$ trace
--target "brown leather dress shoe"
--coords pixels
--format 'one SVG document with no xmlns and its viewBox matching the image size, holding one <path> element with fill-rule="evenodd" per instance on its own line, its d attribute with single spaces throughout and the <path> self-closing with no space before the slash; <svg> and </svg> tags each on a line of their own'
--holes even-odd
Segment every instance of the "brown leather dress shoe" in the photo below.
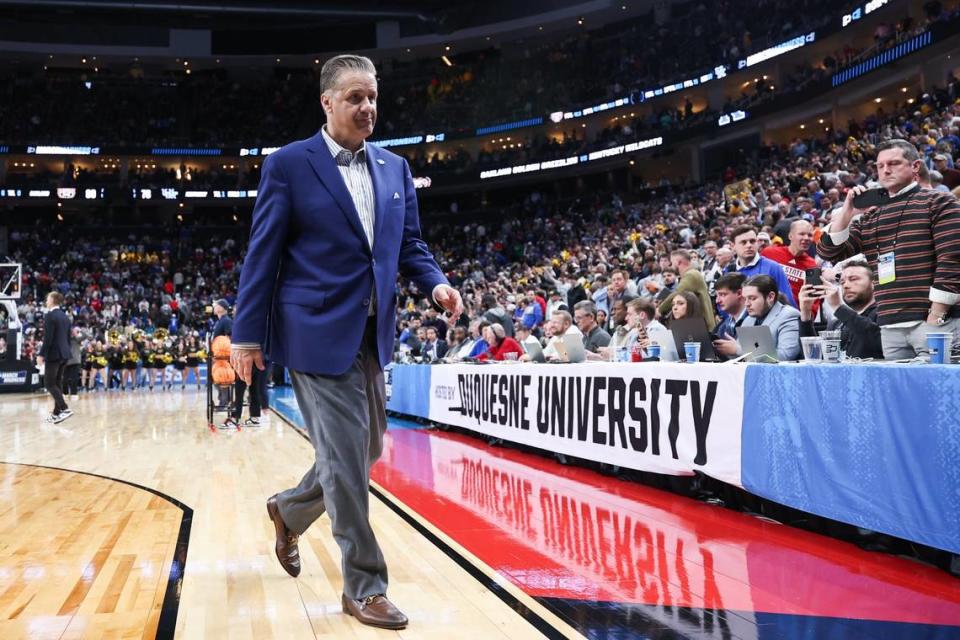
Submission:
<svg viewBox="0 0 960 640">
<path fill-rule="evenodd" d="M 389 601 L 384 594 L 376 594 L 360 600 L 354 600 L 343 595 L 342 598 L 343 612 L 356 618 L 359 622 L 371 626 L 388 629 L 404 629 L 408 623 L 407 617 Z"/>
<path fill-rule="evenodd" d="M 267 500 L 268 515 L 275 525 L 276 537 L 275 549 L 278 560 L 285 571 L 294 578 L 300 574 L 301 568 L 298 546 L 298 535 L 291 533 L 282 520 L 275 495 Z"/>
</svg>

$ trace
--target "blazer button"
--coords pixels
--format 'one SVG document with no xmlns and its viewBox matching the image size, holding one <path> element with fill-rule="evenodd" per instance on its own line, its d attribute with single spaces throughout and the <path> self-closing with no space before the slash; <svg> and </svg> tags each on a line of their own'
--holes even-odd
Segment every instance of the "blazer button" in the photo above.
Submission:
<svg viewBox="0 0 960 640">
<path fill-rule="evenodd" d="M 370 299 L 369 298 L 365 298 L 362 302 L 362 306 L 367 307 L 369 307 L 370 303 Z"/>
<path fill-rule="evenodd" d="M 376 264 L 376 260 L 374 259 L 373 258 L 371 262 L 374 267 Z"/>
</svg>

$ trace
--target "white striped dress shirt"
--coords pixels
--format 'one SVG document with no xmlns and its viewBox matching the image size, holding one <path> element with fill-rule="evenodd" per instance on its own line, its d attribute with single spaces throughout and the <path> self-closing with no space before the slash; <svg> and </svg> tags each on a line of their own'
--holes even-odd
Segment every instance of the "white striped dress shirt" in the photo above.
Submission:
<svg viewBox="0 0 960 640">
<path fill-rule="evenodd" d="M 357 211 L 365 234 L 372 252 L 374 240 L 375 202 L 375 194 L 372 180 L 367 163 L 365 141 L 357 152 L 352 152 L 339 145 L 328 133 L 325 124 L 321 130 L 323 139 L 335 161 Z M 376 314 L 376 286 L 374 285 L 371 292 L 368 316 Z"/>
<path fill-rule="evenodd" d="M 322 135 L 330 152 L 334 158 L 353 201 L 369 244 L 372 250 L 374 239 L 375 203 L 375 194 L 372 180 L 367 163 L 365 141 L 357 152 L 352 152 L 342 147 L 328 134 L 324 125 L 322 129 Z"/>
</svg>

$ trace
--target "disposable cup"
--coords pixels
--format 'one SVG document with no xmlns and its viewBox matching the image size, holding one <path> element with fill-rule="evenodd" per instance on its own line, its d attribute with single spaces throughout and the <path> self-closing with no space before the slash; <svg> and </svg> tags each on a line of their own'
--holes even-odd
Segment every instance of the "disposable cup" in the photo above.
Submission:
<svg viewBox="0 0 960 640">
<path fill-rule="evenodd" d="M 801 337 L 801 343 L 803 355 L 805 361 L 820 361 L 822 358 L 822 338 L 814 336 L 812 337 Z"/>
<path fill-rule="evenodd" d="M 952 334 L 943 332 L 930 332 L 926 334 L 927 347 L 929 352 L 930 364 L 949 364 L 952 345 Z"/>
</svg>

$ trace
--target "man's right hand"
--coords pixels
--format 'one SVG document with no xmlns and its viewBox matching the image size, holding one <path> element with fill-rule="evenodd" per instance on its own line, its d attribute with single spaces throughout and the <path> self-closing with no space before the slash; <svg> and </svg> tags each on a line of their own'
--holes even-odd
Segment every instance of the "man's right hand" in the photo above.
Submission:
<svg viewBox="0 0 960 640">
<path fill-rule="evenodd" d="M 265 370 L 265 366 L 261 349 L 243 349 L 234 347 L 231 351 L 230 359 L 230 363 L 239 378 L 245 382 L 248 386 L 252 384 L 253 370 L 254 365 L 261 371 Z"/>
<path fill-rule="evenodd" d="M 854 216 L 866 212 L 856 208 L 853 203 L 854 198 L 868 190 L 864 185 L 857 185 L 848 190 L 847 194 L 842 206 L 833 216 L 829 228 L 829 232 L 840 232 L 849 227 Z"/>
<path fill-rule="evenodd" d="M 726 335 L 717 338 L 711 343 L 716 352 L 727 357 L 732 357 L 736 355 L 739 349 L 739 345 L 738 341 Z"/>
<path fill-rule="evenodd" d="M 824 297 L 825 292 L 823 287 L 815 285 L 806 284 L 801 287 L 799 294 L 799 309 L 801 313 L 801 321 L 808 321 L 813 319 L 813 307 L 816 301 Z"/>
</svg>

